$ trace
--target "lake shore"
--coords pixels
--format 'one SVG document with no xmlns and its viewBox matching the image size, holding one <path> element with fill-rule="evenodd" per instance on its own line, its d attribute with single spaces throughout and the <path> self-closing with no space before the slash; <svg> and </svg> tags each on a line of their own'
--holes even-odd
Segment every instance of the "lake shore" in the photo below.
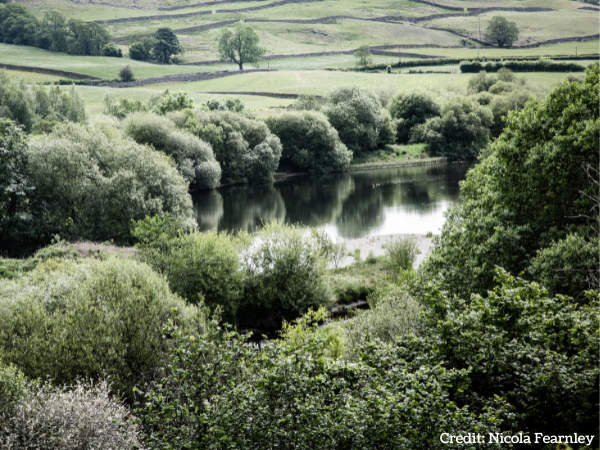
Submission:
<svg viewBox="0 0 600 450">
<path fill-rule="evenodd" d="M 354 254 L 355 250 L 359 248 L 362 261 L 372 252 L 375 257 L 382 256 L 386 253 L 384 246 L 389 242 L 396 238 L 411 235 L 395 234 L 391 235 L 385 235 L 352 239 L 344 241 L 347 247 L 348 253 Z M 433 238 L 415 234 L 414 236 L 417 238 L 419 252 L 415 261 L 414 267 L 416 270 L 429 254 L 433 247 Z M 346 256 L 342 261 L 339 268 L 348 266 L 355 262 L 354 256 Z"/>
</svg>

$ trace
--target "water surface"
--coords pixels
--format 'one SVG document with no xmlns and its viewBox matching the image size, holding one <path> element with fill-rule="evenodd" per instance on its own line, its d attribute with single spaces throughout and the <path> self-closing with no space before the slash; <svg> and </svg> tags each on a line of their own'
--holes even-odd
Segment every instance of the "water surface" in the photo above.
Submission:
<svg viewBox="0 0 600 450">
<path fill-rule="evenodd" d="M 237 231 L 242 230 L 253 232 L 262 222 L 277 219 L 285 222 L 320 227 L 336 238 L 351 239 L 391 234 L 424 234 L 428 232 L 439 233 L 445 220 L 444 213 L 451 204 L 459 202 L 459 183 L 473 163 L 446 163 L 444 164 L 345 173 L 319 177 L 298 177 L 277 182 L 272 187 L 244 186 L 234 186 L 196 194 L 193 198 L 196 217 L 201 230 Z"/>
</svg>

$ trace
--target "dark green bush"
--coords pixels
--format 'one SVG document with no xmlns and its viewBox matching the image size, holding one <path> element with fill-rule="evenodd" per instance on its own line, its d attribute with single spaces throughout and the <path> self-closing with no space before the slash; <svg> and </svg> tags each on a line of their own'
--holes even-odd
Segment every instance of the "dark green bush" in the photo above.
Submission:
<svg viewBox="0 0 600 450">
<path fill-rule="evenodd" d="M 125 82 L 129 82 L 134 80 L 134 74 L 129 65 L 124 65 L 126 66 L 121 67 L 118 74 L 121 81 Z"/>
<path fill-rule="evenodd" d="M 101 56 L 112 57 L 121 57 L 123 56 L 121 50 L 117 48 L 115 44 L 112 42 L 108 42 L 102 49 Z"/>
<path fill-rule="evenodd" d="M 132 113 L 124 120 L 123 129 L 125 134 L 141 144 L 152 145 L 155 149 L 173 157 L 182 176 L 189 182 L 200 188 L 213 188 L 219 184 L 221 170 L 219 165 L 215 160 L 211 146 L 187 131 L 177 129 L 172 121 L 167 118 L 150 113 Z"/>
<path fill-rule="evenodd" d="M 403 92 L 392 98 L 388 104 L 387 108 L 392 116 L 396 130 L 396 142 L 403 144 L 408 143 L 413 127 L 424 122 L 428 119 L 435 117 L 440 116 L 440 106 L 428 94 L 418 91 Z"/>
<path fill-rule="evenodd" d="M 170 292 L 166 280 L 145 265 L 129 260 L 110 258 L 105 261 L 93 260 L 77 263 L 61 260 L 52 260 L 38 265 L 34 271 L 17 279 L 0 281 L 0 352 L 5 362 L 14 364 L 29 378 L 48 377 L 56 384 L 73 383 L 78 377 L 91 378 L 111 377 L 114 391 L 131 398 L 133 386 L 158 366 L 162 360 L 166 342 L 162 341 L 162 328 L 175 318 L 173 308 L 177 308 L 180 324 L 191 330 L 199 326 L 204 333 L 208 326 L 200 309 L 186 305 L 181 299 Z"/>
<path fill-rule="evenodd" d="M 464 61 L 460 63 L 460 69 L 462 73 L 477 73 L 483 71 L 488 72 L 497 72 L 504 68 L 509 69 L 514 72 L 581 72 L 585 71 L 585 67 L 576 63 L 558 63 L 548 59 L 541 58 L 536 61 L 508 61 L 504 62 L 500 61 L 483 64 L 478 61 Z"/>
<path fill-rule="evenodd" d="M 279 164 L 282 148 L 278 137 L 271 133 L 264 122 L 251 119 L 241 114 L 228 111 L 196 111 L 195 116 L 190 112 L 183 125 L 200 138 L 211 144 L 216 160 L 220 163 L 223 173 L 223 180 L 227 182 L 246 180 L 250 182 L 263 183 L 272 183 L 273 175 Z"/>
<path fill-rule="evenodd" d="M 294 169 L 308 171 L 312 173 L 321 174 L 336 172 L 340 172 L 347 168 L 353 155 L 340 140 L 337 132 L 329 123 L 323 114 L 310 111 L 303 111 L 270 116 L 264 120 L 271 132 L 279 138 L 283 146 L 281 163 L 285 164 L 289 162 Z"/>
<path fill-rule="evenodd" d="M 139 42 L 134 42 L 129 48 L 129 55 L 131 59 L 143 61 L 149 59 L 149 53 L 143 43 Z"/>
<path fill-rule="evenodd" d="M 504 128 L 506 118 L 511 110 L 512 111 L 523 109 L 531 97 L 531 93 L 524 90 L 517 90 L 503 96 L 496 96 L 489 105 L 490 108 L 494 117 L 494 123 L 491 130 L 492 136 L 496 137 L 500 135 Z M 492 88 L 502 83 L 500 82 L 495 84 Z"/>
<path fill-rule="evenodd" d="M 382 113 L 377 95 L 372 91 L 354 86 L 343 86 L 330 91 L 327 96 L 327 104 L 323 111 L 331 124 L 338 132 L 340 139 L 348 148 L 356 154 L 375 150 L 379 146 L 394 143 L 393 136 L 388 136 L 382 140 L 379 135 L 384 123 L 385 118 Z"/>
<path fill-rule="evenodd" d="M 426 143 L 428 153 L 437 156 L 445 156 L 452 160 L 461 160 L 478 158 L 481 150 L 488 145 L 490 134 L 490 129 L 493 124 L 493 116 L 490 110 L 467 97 L 453 97 L 442 108 L 440 117 L 429 119 L 424 123 L 413 127 L 410 143 Z"/>
<path fill-rule="evenodd" d="M 220 310 L 223 319 L 232 323 L 236 323 L 238 306 L 243 297 L 244 275 L 238 255 L 248 244 L 248 240 L 243 234 L 238 237 L 222 233 L 206 233 L 194 232 L 183 234 L 171 226 L 169 219 L 161 221 L 155 218 L 138 221 L 133 232 L 138 240 L 138 247 L 144 260 L 165 276 L 172 291 L 178 294 L 189 303 L 194 304 L 204 301 L 209 308 L 214 311 Z"/>
</svg>

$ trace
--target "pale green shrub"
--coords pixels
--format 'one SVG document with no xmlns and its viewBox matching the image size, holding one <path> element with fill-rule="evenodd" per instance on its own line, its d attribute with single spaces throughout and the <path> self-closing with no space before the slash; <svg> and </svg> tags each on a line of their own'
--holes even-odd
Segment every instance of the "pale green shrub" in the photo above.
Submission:
<svg viewBox="0 0 600 450">
<path fill-rule="evenodd" d="M 411 269 L 416 257 L 418 249 L 418 244 L 417 239 L 413 236 L 400 236 L 385 244 L 385 249 L 387 264 L 392 270 L 397 270 L 401 269 L 404 270 Z"/>
</svg>

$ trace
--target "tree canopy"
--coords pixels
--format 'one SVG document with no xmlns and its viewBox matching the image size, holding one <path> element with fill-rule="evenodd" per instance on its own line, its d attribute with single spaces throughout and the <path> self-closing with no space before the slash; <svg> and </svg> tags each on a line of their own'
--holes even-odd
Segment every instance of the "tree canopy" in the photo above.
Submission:
<svg viewBox="0 0 600 450">
<path fill-rule="evenodd" d="M 496 41 L 499 47 L 505 47 L 503 46 L 511 47 L 514 41 L 518 40 L 519 34 L 516 22 L 509 22 L 505 17 L 499 16 L 495 16 L 490 20 L 484 36 L 488 41 Z"/>
<path fill-rule="evenodd" d="M 357 59 L 356 64 L 359 66 L 363 66 L 365 67 L 373 64 L 372 56 L 370 48 L 367 44 L 364 44 L 359 47 L 353 55 Z"/>
<path fill-rule="evenodd" d="M 152 50 L 154 58 L 158 61 L 166 64 L 170 62 L 171 56 L 179 54 L 183 52 L 183 50 L 175 33 L 169 27 L 161 27 L 156 32 Z"/>
<path fill-rule="evenodd" d="M 229 62 L 234 62 L 238 64 L 241 71 L 244 63 L 256 63 L 261 60 L 266 52 L 266 48 L 258 46 L 260 39 L 254 30 L 249 26 L 241 22 L 235 23 L 235 28 L 233 32 L 226 28 L 222 29 L 219 41 L 218 50 L 221 60 Z"/>
</svg>

